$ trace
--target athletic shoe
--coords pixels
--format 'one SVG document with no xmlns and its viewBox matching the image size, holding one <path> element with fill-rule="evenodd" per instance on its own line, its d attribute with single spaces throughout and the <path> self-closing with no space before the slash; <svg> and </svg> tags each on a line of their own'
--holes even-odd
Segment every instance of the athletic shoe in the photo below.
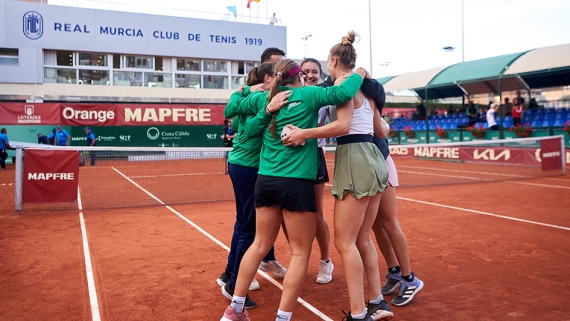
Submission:
<svg viewBox="0 0 570 321">
<path fill-rule="evenodd" d="M 395 273 L 391 273 L 389 272 L 386 276 L 386 281 L 385 285 L 381 288 L 382 295 L 387 295 L 391 294 L 399 289 L 400 281 L 402 280 L 401 276 L 401 272 Z"/>
<path fill-rule="evenodd" d="M 230 281 L 230 275 L 228 272 L 224 271 L 218 279 L 216 280 L 217 284 L 221 287 L 226 286 L 224 285 Z"/>
<path fill-rule="evenodd" d="M 216 280 L 216 281 L 219 286 L 222 287 L 227 283 L 230 281 L 230 277 L 229 273 L 225 272 Z M 260 285 L 258 281 L 254 278 L 251 283 L 249 289 L 249 291 L 255 291 L 260 289 Z"/>
<path fill-rule="evenodd" d="M 258 281 L 254 278 L 251 283 L 249 287 L 249 291 L 256 291 L 260 289 L 260 285 Z"/>
<path fill-rule="evenodd" d="M 222 294 L 231 301 L 233 299 L 234 289 L 231 285 L 230 283 L 226 283 L 226 285 L 221 288 Z M 250 299 L 248 295 L 246 295 L 245 308 L 246 309 L 255 308 L 256 306 L 256 302 Z"/>
<path fill-rule="evenodd" d="M 370 314 L 368 312 L 365 317 L 361 319 L 357 319 L 352 316 L 350 312 L 347 315 L 346 313 L 343 309 L 342 311 L 345 316 L 342 320 L 343 321 L 372 321 L 374 320 Z"/>
<path fill-rule="evenodd" d="M 230 306 L 228 306 L 224 313 L 223 317 L 219 320 L 222 321 L 251 321 L 248 317 L 248 313 L 249 312 L 245 311 L 241 314 L 238 314 L 235 310 L 235 309 Z"/>
<path fill-rule="evenodd" d="M 264 262 L 262 261 L 259 266 L 259 269 L 265 272 L 270 272 L 274 274 L 275 276 L 280 277 L 284 277 L 287 271 L 287 269 L 282 266 L 281 265 L 277 260 L 269 260 L 271 261 Z"/>
<path fill-rule="evenodd" d="M 332 261 L 327 262 L 323 260 L 320 260 L 320 266 L 316 281 L 316 282 L 320 284 L 324 284 L 329 283 L 332 279 L 332 273 L 334 269 L 334 264 L 333 266 Z"/>
<path fill-rule="evenodd" d="M 404 279 L 400 280 L 400 285 L 399 294 L 392 300 L 392 304 L 396 306 L 403 306 L 411 302 L 413 298 L 417 293 L 423 289 L 424 284 L 421 280 L 417 278 L 412 271 L 413 281 L 409 282 Z"/>
<path fill-rule="evenodd" d="M 372 317 L 372 319 L 376 321 L 381 320 L 388 320 L 392 319 L 393 315 L 393 314 L 390 309 L 388 304 L 385 300 L 381 300 L 381 302 L 377 304 L 375 304 L 368 302 L 368 312 Z"/>
</svg>

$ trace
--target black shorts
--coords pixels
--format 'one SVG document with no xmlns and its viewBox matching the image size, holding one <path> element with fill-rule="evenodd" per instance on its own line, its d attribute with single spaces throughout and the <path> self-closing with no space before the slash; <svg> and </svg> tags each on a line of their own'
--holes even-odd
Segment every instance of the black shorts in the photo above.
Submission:
<svg viewBox="0 0 570 321">
<path fill-rule="evenodd" d="M 318 162 L 317 177 L 315 181 L 314 180 L 314 185 L 322 184 L 328 182 L 329 182 L 329 177 L 328 172 L 325 155 L 322 147 L 318 147 Z"/>
<path fill-rule="evenodd" d="M 275 205 L 280 209 L 284 209 L 293 212 L 299 212 L 303 211 L 316 212 L 316 202 L 315 198 L 314 185 L 311 180 L 291 178 L 282 178 L 259 175 L 255 184 L 254 201 L 255 208 L 264 207 L 269 207 Z"/>
</svg>

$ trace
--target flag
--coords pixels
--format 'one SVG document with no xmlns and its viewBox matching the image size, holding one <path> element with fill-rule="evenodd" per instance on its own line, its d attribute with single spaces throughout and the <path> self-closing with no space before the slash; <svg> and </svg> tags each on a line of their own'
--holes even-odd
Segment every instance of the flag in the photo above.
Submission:
<svg viewBox="0 0 570 321">
<path fill-rule="evenodd" d="M 226 8 L 232 13 L 233 13 L 235 19 L 237 16 L 237 12 L 236 5 L 232 6 L 227 6 Z"/>
<path fill-rule="evenodd" d="M 248 0 L 247 6 L 248 10 L 250 8 L 250 4 L 252 1 L 256 1 L 254 2 L 259 3 L 260 0 Z"/>
</svg>

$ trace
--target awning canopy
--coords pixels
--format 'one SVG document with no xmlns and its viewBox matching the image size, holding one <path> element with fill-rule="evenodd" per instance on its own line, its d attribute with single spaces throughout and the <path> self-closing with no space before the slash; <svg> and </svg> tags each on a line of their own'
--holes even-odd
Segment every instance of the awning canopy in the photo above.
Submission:
<svg viewBox="0 0 570 321">
<path fill-rule="evenodd" d="M 501 91 L 523 90 L 533 88 L 541 88 L 555 86 L 564 86 L 570 84 L 570 44 L 534 49 L 530 51 L 505 55 L 461 63 L 446 67 L 440 67 L 418 72 L 403 74 L 398 76 L 381 78 L 387 93 L 402 90 L 413 90 L 422 99 L 434 99 L 486 93 L 497 93 Z"/>
<path fill-rule="evenodd" d="M 422 71 L 403 74 L 398 76 L 392 77 L 384 86 L 386 92 L 392 92 L 402 90 L 408 90 L 411 88 L 421 87 L 425 86 L 437 75 L 441 72 L 448 67 L 438 67 Z"/>
<path fill-rule="evenodd" d="M 388 77 L 377 78 L 376 80 L 382 84 L 383 85 L 384 85 L 393 78 L 397 76 L 386 76 Z"/>
</svg>

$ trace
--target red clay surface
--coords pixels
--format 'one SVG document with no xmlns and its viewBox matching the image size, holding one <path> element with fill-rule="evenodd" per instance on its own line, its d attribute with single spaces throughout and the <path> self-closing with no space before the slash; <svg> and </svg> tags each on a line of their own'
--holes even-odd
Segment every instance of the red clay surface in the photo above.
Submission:
<svg viewBox="0 0 570 321">
<path fill-rule="evenodd" d="M 409 306 L 392 308 L 396 320 L 569 320 L 566 300 L 570 295 L 570 289 L 564 285 L 570 269 L 570 179 L 566 176 L 501 182 L 434 186 L 398 189 L 399 222 L 408 239 L 413 269 L 426 285 Z M 83 210 L 100 312 L 102 320 L 219 320 L 229 301 L 223 297 L 215 281 L 226 265 L 227 251 L 164 206 L 132 209 Z M 78 210 L 13 213 L 13 168 L 0 173 L 0 320 L 92 320 Z M 333 245 L 330 255 L 335 266 L 333 282 L 325 285 L 315 284 L 319 257 L 318 245 L 314 241 L 311 262 L 302 298 L 333 320 L 342 320 L 341 309 L 348 310 L 348 301 L 342 262 Z M 225 245 L 230 244 L 236 206 L 232 201 L 171 206 Z M 249 311 L 251 320 L 273 320 L 282 291 L 258 274 L 262 290 L 249 293 L 259 306 Z M 120 183 L 129 203 L 157 202 L 121 176 L 105 169 L 105 176 Z M 132 180 L 165 202 L 168 196 L 156 186 L 172 186 L 172 194 L 177 193 L 173 179 L 141 178 Z M 427 167 L 421 172 L 438 173 L 437 169 L 455 169 L 456 164 L 420 161 L 411 164 L 395 160 L 401 171 L 412 170 L 403 166 Z M 442 207 L 439 204 L 555 225 L 561 228 L 543 226 Z M 285 267 L 289 263 L 288 244 L 281 233 L 276 243 L 276 256 Z M 293 314 L 294 320 L 323 320 L 299 304 Z M 325 214 L 332 228 L 333 216 L 333 197 L 326 191 Z M 94 187 L 81 185 L 83 202 L 93 201 L 87 190 Z M 122 171 L 127 176 L 142 176 L 130 167 Z M 387 267 L 380 259 L 382 275 Z M 422 204 L 410 200 L 424 201 L 435 204 Z M 409 178 L 401 176 L 402 184 Z M 331 244 L 335 243 L 331 230 Z"/>
</svg>

